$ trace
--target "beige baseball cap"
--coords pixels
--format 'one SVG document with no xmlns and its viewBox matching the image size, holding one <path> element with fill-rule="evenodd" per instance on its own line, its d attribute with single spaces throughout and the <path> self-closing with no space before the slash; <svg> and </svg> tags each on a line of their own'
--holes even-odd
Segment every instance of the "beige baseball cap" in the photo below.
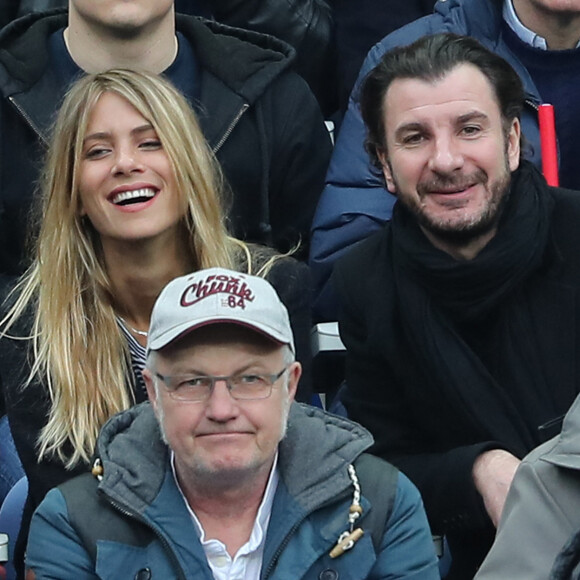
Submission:
<svg viewBox="0 0 580 580">
<path fill-rule="evenodd" d="M 160 350 L 175 340 L 192 331 L 203 326 L 221 323 L 237 324 L 254 330 L 280 344 L 287 344 L 295 354 L 294 340 L 287 310 L 270 283 L 262 278 L 222 268 L 210 268 L 174 279 L 163 290 L 157 299 L 153 309 L 148 336 L 147 352 Z"/>
</svg>

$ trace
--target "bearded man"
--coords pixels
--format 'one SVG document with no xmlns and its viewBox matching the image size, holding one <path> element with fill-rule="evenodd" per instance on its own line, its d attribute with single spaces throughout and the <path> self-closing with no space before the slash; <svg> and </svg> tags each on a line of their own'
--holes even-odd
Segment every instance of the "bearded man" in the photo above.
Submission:
<svg viewBox="0 0 580 580">
<path fill-rule="evenodd" d="M 361 110 L 368 130 L 367 149 L 384 176 L 387 189 L 397 197 L 392 221 L 338 262 L 332 279 L 341 299 L 340 332 L 347 349 L 346 389 L 342 398 L 350 417 L 367 427 L 375 437 L 374 453 L 395 463 L 421 490 L 433 532 L 447 534 L 454 564 L 448 578 L 472 578 L 490 546 L 513 475 L 523 455 L 559 430 L 562 418 L 579 391 L 576 346 L 580 322 L 577 304 L 580 274 L 578 223 L 580 219 L 580 199 L 575 192 L 549 187 L 534 166 L 520 159 L 520 114 L 524 100 L 521 80 L 508 63 L 470 38 L 445 34 L 425 37 L 412 45 L 387 53 L 365 81 L 361 96 Z"/>
</svg>

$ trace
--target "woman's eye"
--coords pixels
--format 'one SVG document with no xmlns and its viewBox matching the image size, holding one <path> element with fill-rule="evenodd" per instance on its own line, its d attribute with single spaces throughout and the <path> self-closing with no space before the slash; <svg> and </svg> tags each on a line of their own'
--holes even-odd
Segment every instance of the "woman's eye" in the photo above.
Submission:
<svg viewBox="0 0 580 580">
<path fill-rule="evenodd" d="M 163 146 L 162 145 L 160 141 L 155 139 L 151 139 L 143 142 L 140 144 L 140 148 L 152 150 L 159 149 Z"/>
<path fill-rule="evenodd" d="M 102 157 L 108 153 L 109 149 L 104 148 L 100 147 L 96 147 L 89 150 L 85 153 L 85 158 L 90 159 L 98 158 Z"/>
</svg>

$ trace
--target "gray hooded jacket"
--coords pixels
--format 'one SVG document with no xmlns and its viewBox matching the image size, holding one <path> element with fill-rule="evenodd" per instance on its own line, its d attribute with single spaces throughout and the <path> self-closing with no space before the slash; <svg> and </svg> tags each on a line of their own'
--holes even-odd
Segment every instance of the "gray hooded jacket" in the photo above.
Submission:
<svg viewBox="0 0 580 580">
<path fill-rule="evenodd" d="M 476 580 L 545 580 L 549 577 L 555 559 L 572 534 L 580 529 L 580 397 L 578 397 L 565 417 L 561 434 L 541 445 L 526 456 L 519 467 L 507 497 L 504 509 L 494 544 L 476 576 Z"/>
</svg>

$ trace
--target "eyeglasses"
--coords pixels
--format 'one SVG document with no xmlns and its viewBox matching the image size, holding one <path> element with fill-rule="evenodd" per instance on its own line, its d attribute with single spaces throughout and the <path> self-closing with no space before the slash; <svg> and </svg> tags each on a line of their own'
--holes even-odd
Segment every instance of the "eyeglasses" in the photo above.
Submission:
<svg viewBox="0 0 580 580">
<path fill-rule="evenodd" d="M 192 402 L 203 402 L 209 399 L 217 381 L 224 381 L 231 396 L 236 400 L 253 400 L 266 399 L 271 395 L 273 386 L 289 368 L 285 367 L 279 373 L 271 374 L 238 374 L 227 376 L 195 375 L 183 375 L 165 376 L 155 372 L 155 376 L 165 384 L 170 397 L 176 400 Z"/>
</svg>

